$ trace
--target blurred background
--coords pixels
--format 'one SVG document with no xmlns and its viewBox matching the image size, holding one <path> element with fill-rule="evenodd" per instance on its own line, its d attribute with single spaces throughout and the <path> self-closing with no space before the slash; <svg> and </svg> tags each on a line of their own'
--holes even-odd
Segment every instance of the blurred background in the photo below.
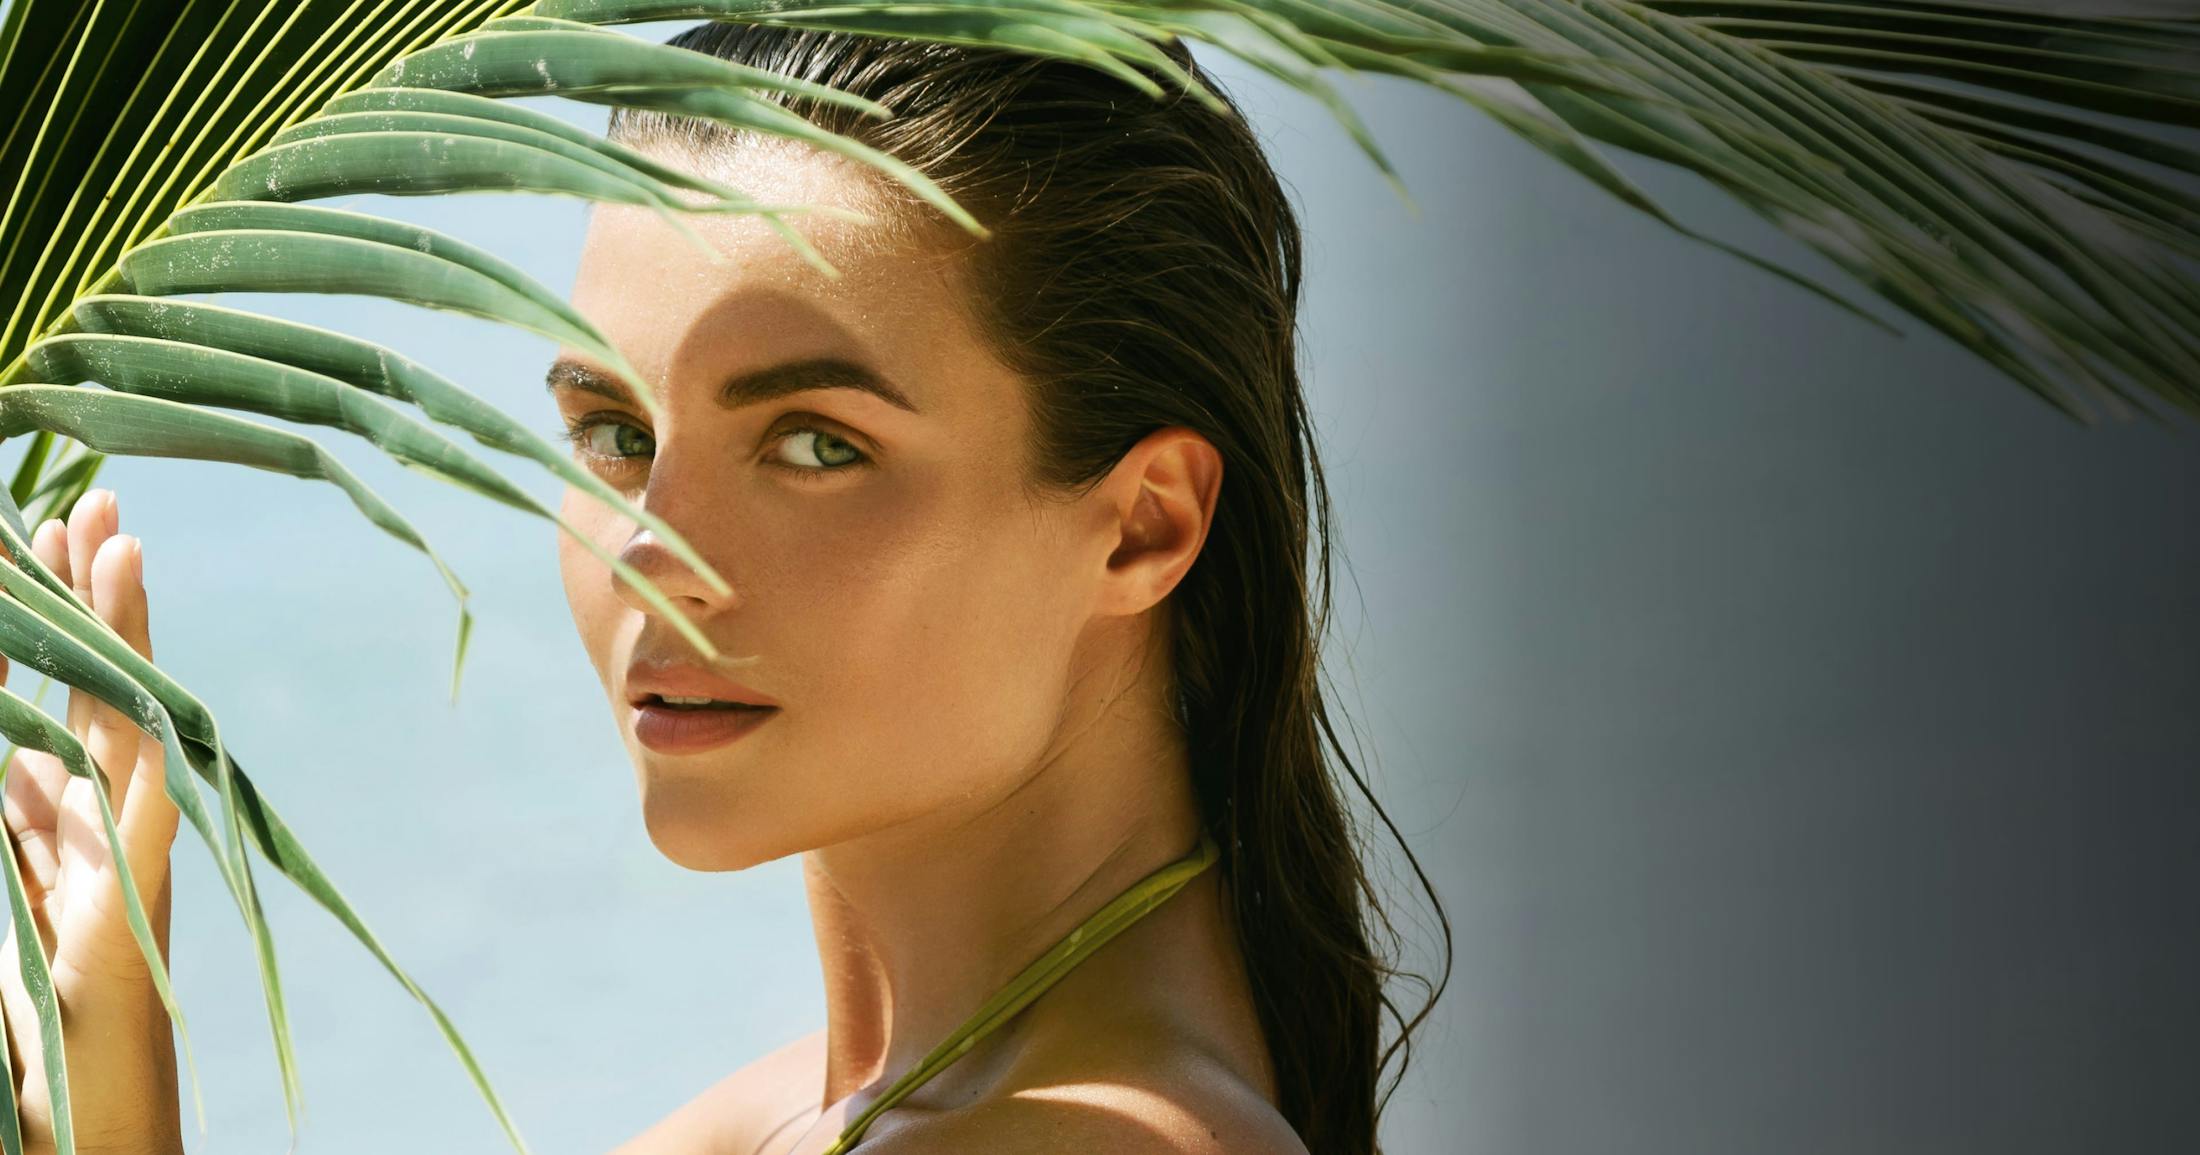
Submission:
<svg viewBox="0 0 2200 1155">
<path fill-rule="evenodd" d="M 1457 967 L 1386 1118 L 1393 1154 L 2179 1152 L 2200 1149 L 2200 994 L 2200 439 L 2192 425 L 2076 424 L 1906 317 L 1896 338 L 1632 212 L 1450 98 L 1382 77 L 1341 83 L 1402 170 L 1420 212 L 1408 209 L 1319 107 L 1204 49 L 1198 55 L 1247 109 L 1302 211 L 1308 244 L 1305 363 L 1345 554 L 1327 668 L 1385 801 L 1449 907 Z M 455 607 L 426 559 L 368 526 L 334 488 L 226 466 L 117 458 L 101 474 L 146 549 L 156 657 L 214 708 L 245 764 L 381 937 L 462 1028 L 538 1152 L 605 1152 L 748 1060 L 822 1023 L 822 996 L 795 861 L 724 876 L 686 873 L 652 850 L 604 697 L 569 626 L 555 567 L 553 531 L 331 437 L 325 441 L 423 530 L 474 590 L 477 622 L 460 705 L 446 701 Z M 425 1015 L 327 915 L 265 870 L 307 1102 L 300 1152 L 497 1151 L 501 1133 Z M 284 1116 L 248 939 L 196 840 L 178 840 L 174 970 L 204 1076 L 212 1152 L 283 1151 Z M 550 432 L 546 342 L 463 319 L 352 299 L 236 301 L 392 343 Z M 586 207 L 541 197 L 349 201 L 485 243 L 560 290 L 571 286 Z M 1850 290 L 1837 272 L 1684 173 L 1622 156 L 1619 163 L 1691 223 Z M 1415 957 L 1433 966 L 1434 920 L 1396 883 Z M 547 477 L 515 468 L 514 479 L 554 499 Z M 599 109 L 545 105 L 600 129 Z"/>
</svg>

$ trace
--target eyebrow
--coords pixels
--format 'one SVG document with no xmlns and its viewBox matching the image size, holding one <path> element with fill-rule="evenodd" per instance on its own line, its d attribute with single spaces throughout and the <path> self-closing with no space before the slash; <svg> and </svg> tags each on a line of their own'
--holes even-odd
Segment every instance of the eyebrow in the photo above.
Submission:
<svg viewBox="0 0 2200 1155">
<path fill-rule="evenodd" d="M 718 388 L 717 401 L 722 408 L 737 408 L 809 390 L 847 388 L 869 393 L 906 412 L 920 412 L 904 393 L 868 367 L 849 360 L 827 357 L 792 361 L 735 376 Z M 554 394 L 561 388 L 589 393 L 632 406 L 637 404 L 629 387 L 618 379 L 569 358 L 560 358 L 551 365 L 545 380 L 546 390 Z"/>
</svg>

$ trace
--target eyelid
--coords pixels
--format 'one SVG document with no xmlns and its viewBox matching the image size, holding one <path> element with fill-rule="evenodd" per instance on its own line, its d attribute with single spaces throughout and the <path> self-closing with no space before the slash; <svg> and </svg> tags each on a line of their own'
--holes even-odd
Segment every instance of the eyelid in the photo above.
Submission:
<svg viewBox="0 0 2200 1155">
<path fill-rule="evenodd" d="M 788 472 L 807 475 L 806 480 L 834 474 L 848 473 L 874 466 L 877 460 L 866 446 L 869 439 L 846 435 L 824 426 L 830 423 L 810 424 L 801 420 L 805 415 L 791 415 L 797 420 L 796 424 L 774 426 L 774 432 L 765 439 L 763 463 Z M 837 465 L 819 466 L 794 465 L 777 459 L 773 451 L 788 438 L 804 432 L 822 435 L 846 443 L 858 454 L 855 460 Z"/>
<path fill-rule="evenodd" d="M 771 425 L 774 438 L 790 433 L 806 430 L 825 433 L 855 445 L 868 457 L 875 455 L 879 448 L 877 443 L 867 435 L 833 419 L 809 410 L 792 410 L 780 415 Z"/>
<path fill-rule="evenodd" d="M 561 416 L 563 428 L 554 435 L 557 441 L 567 446 L 569 451 L 614 468 L 632 466 L 641 460 L 640 456 L 623 456 L 599 453 L 587 446 L 584 439 L 587 433 L 597 426 L 623 424 L 632 426 L 654 442 L 654 434 L 631 415 L 621 410 L 603 409 L 568 418 Z"/>
<path fill-rule="evenodd" d="M 647 417 L 622 407 L 610 406 L 602 406 L 568 417 L 562 411 L 557 414 L 558 418 L 569 427 L 578 424 L 588 424 L 599 423 L 605 419 L 615 419 L 627 421 L 648 432 Z"/>
</svg>

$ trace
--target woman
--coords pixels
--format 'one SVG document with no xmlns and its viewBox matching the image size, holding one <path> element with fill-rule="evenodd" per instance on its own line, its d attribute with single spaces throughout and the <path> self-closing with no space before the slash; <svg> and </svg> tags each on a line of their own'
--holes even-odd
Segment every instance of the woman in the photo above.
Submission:
<svg viewBox="0 0 2200 1155">
<path fill-rule="evenodd" d="M 1327 541 L 1309 575 L 1310 516 L 1328 511 L 1294 362 L 1300 238 L 1290 206 L 1244 122 L 1178 96 L 1157 102 L 1088 67 L 1003 53 L 741 25 L 703 25 L 675 43 L 870 96 L 898 113 L 883 123 L 795 102 L 805 117 L 893 153 L 928 174 L 993 231 L 977 240 L 870 170 L 803 147 L 652 113 L 615 116 L 613 137 L 775 203 L 833 204 L 868 214 L 871 224 L 804 215 L 796 225 L 841 274 L 828 278 L 754 218 L 694 217 L 716 258 L 649 212 L 605 205 L 594 210 L 574 300 L 654 387 L 662 412 L 654 421 L 606 368 L 568 350 L 548 378 L 578 459 L 677 529 L 727 581 L 709 585 L 634 524 L 569 491 L 565 512 L 576 526 L 652 579 L 728 658 L 708 664 L 586 549 L 560 545 L 569 607 L 635 765 L 649 837 L 682 866 L 724 871 L 801 853 L 828 1003 L 823 1029 L 743 1068 L 620 1148 L 623 1153 L 688 1152 L 1373 1152 L 1384 1070 L 1413 1025 L 1386 997 L 1380 915 L 1336 777 L 1366 791 L 1331 728 L 1318 685 L 1315 644 L 1326 616 Z M 101 862 L 97 815 L 49 758 L 21 753 L 8 779 L 7 816 L 47 923 L 66 1004 L 81 1149 L 180 1150 L 169 1034 Z M 164 927 L 173 808 L 158 792 L 159 750 L 117 717 L 71 695 L 71 722 L 105 766 L 120 766 L 124 845 Z M 112 496 L 96 491 L 34 543 L 135 646 L 148 649 L 137 542 L 118 534 Z M 42 1108 L 36 1048 L 12 1046 L 34 1130 Z M 1032 1000 L 959 1034 L 1004 987 Z M 1030 973 L 1057 946 L 1082 961 Z M 12 978 L 9 1021 L 33 1021 Z"/>
</svg>

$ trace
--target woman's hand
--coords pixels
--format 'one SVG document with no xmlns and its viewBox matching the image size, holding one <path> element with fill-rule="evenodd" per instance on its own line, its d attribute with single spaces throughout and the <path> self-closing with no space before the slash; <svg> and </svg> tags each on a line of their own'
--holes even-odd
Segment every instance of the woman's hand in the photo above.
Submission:
<svg viewBox="0 0 2200 1155">
<path fill-rule="evenodd" d="M 77 1152 L 182 1152 L 173 1038 L 149 970 L 131 930 L 91 779 L 72 777 L 55 756 L 27 749 L 16 752 L 6 774 L 4 816 L 65 1023 L 66 1065 Z M 168 853 L 178 826 L 178 812 L 163 790 L 163 748 L 115 709 L 73 688 L 68 699 L 67 726 L 108 777 L 123 847 L 165 962 L 170 902 Z M 93 489 L 77 502 L 66 525 L 55 518 L 36 527 L 33 551 L 141 655 L 151 658 L 139 541 L 119 534 L 117 504 L 111 491 Z M 26 1151 L 53 1150 L 52 1116 L 36 1011 L 23 984 L 18 948 L 12 930 L 0 952 L 0 991 Z"/>
</svg>

